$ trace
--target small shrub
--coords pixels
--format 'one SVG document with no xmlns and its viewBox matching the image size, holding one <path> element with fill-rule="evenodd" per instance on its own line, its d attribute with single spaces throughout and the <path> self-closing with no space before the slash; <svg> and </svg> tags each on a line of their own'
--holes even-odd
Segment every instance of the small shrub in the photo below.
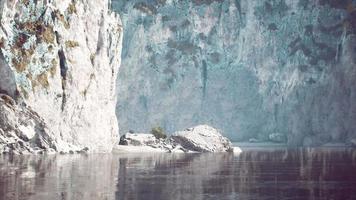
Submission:
<svg viewBox="0 0 356 200">
<path fill-rule="evenodd" d="M 71 2 L 73 3 L 69 4 L 68 11 L 71 15 L 72 14 L 77 13 L 77 8 L 76 10 L 75 2 Z"/>
<path fill-rule="evenodd" d="M 45 72 L 37 76 L 37 81 L 39 84 L 45 88 L 49 88 L 49 86 L 48 77 L 46 73 Z"/>
<path fill-rule="evenodd" d="M 167 138 L 167 135 L 166 135 L 161 127 L 154 127 L 153 129 L 152 127 L 151 134 L 153 135 L 158 139 L 163 138 L 163 139 Z"/>
<path fill-rule="evenodd" d="M 76 41 L 69 40 L 65 42 L 65 46 L 68 48 L 74 48 L 79 46 L 79 43 Z"/>
<path fill-rule="evenodd" d="M 55 33 L 53 29 L 53 27 L 47 27 L 43 26 L 42 36 L 43 40 L 47 43 L 52 43 L 52 45 L 55 41 Z"/>
<path fill-rule="evenodd" d="M 91 54 L 90 56 L 90 60 L 92 64 L 93 65 L 94 65 L 95 55 L 96 54 Z"/>
<path fill-rule="evenodd" d="M 52 59 L 51 63 L 52 65 L 50 69 L 49 70 L 51 77 L 54 77 L 56 75 L 58 62 L 57 61 L 56 59 Z"/>
<path fill-rule="evenodd" d="M 70 24 L 69 23 L 65 18 L 63 14 L 59 13 L 59 11 L 55 11 L 55 14 L 57 18 L 58 18 L 61 23 L 62 21 L 63 26 L 64 24 L 65 29 L 69 29 L 70 28 Z"/>
</svg>

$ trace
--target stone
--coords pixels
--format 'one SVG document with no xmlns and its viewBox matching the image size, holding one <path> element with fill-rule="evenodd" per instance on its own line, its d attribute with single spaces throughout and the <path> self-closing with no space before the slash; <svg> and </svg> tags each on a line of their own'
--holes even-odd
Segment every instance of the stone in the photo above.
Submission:
<svg viewBox="0 0 356 200">
<path fill-rule="evenodd" d="M 17 154 L 35 153 L 44 150 L 57 150 L 57 145 L 56 140 L 47 125 L 42 118 L 37 115 L 31 108 L 8 104 L 6 101 L 0 98 L 0 152 L 16 153 Z"/>
<path fill-rule="evenodd" d="M 170 138 L 174 146 L 181 145 L 184 149 L 197 152 L 232 152 L 233 150 L 232 143 L 225 137 L 216 129 L 207 125 L 199 125 L 192 128 L 187 129 L 184 131 L 179 131 L 174 133 Z"/>
<path fill-rule="evenodd" d="M 165 152 L 176 153 L 199 152 L 232 152 L 233 148 L 231 142 L 221 134 L 218 130 L 207 125 L 199 125 L 199 126 L 188 128 L 183 131 L 179 131 L 175 133 L 166 139 L 156 139 L 153 134 L 135 133 L 127 133 L 121 136 L 119 145 L 117 148 L 119 151 L 130 152 L 130 146 L 133 152 Z"/>
<path fill-rule="evenodd" d="M 120 137 L 120 143 L 118 144 L 123 145 L 136 146 L 153 145 L 157 144 L 159 141 L 159 140 L 155 138 L 155 136 L 151 134 L 137 133 L 126 133 Z"/>
<path fill-rule="evenodd" d="M 273 133 L 269 135 L 269 139 L 271 142 L 282 143 L 286 143 L 287 141 L 286 135 L 285 135 L 281 133 Z"/>
</svg>

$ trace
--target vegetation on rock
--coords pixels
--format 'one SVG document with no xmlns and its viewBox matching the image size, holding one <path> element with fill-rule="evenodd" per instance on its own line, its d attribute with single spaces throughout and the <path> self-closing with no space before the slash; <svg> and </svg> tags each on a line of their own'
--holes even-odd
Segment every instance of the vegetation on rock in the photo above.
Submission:
<svg viewBox="0 0 356 200">
<path fill-rule="evenodd" d="M 154 127 L 153 129 L 152 127 L 151 134 L 153 135 L 158 139 L 162 139 L 160 138 L 164 139 L 168 137 L 167 136 L 164 132 L 164 130 L 160 127 Z"/>
</svg>

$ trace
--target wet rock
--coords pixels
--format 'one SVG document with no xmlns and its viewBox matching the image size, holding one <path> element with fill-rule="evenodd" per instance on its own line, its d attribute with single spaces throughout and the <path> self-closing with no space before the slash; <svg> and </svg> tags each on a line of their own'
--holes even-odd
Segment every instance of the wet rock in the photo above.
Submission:
<svg viewBox="0 0 356 200">
<path fill-rule="evenodd" d="M 282 143 L 286 143 L 287 141 L 286 135 L 285 135 L 281 133 L 273 133 L 269 135 L 269 139 L 271 142 Z"/>
<path fill-rule="evenodd" d="M 87 147 L 84 148 L 80 150 L 76 151 L 76 153 L 81 154 L 85 154 L 89 152 L 89 148 Z"/>
<path fill-rule="evenodd" d="M 172 146 L 172 148 L 170 148 L 168 152 L 173 153 L 188 153 L 192 151 L 190 151 L 187 149 L 186 149 L 179 144 L 174 144 L 176 145 Z"/>
</svg>

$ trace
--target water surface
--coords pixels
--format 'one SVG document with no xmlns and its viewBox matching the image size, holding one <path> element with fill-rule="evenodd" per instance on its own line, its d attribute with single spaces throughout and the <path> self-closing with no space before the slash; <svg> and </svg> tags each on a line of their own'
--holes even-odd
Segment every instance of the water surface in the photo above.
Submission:
<svg viewBox="0 0 356 200">
<path fill-rule="evenodd" d="M 274 149 L 256 149 L 250 148 L 239 154 L 224 153 L 220 154 L 169 154 L 165 153 L 153 154 L 127 154 L 123 155 L 111 154 L 34 156 L 0 156 L 0 199 L 13 200 L 21 199 L 46 200 L 58 199 L 65 200 L 79 199 L 94 200 L 116 199 L 120 200 L 133 199 L 157 200 L 162 199 L 213 199 L 274 199 L 278 200 L 287 199 L 356 199 L 356 151 L 349 149 Z"/>
</svg>

